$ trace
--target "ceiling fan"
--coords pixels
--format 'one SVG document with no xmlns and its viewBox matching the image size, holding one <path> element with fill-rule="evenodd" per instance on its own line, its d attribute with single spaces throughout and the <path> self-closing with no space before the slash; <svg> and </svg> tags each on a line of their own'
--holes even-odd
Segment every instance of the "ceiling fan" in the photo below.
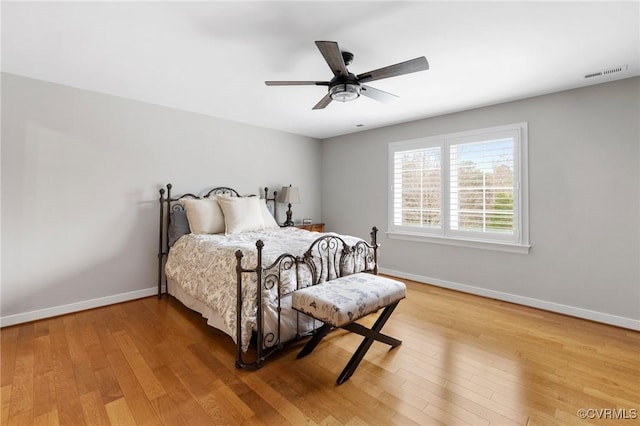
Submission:
<svg viewBox="0 0 640 426">
<path fill-rule="evenodd" d="M 389 102 L 399 97 L 390 93 L 362 84 L 369 82 L 386 78 L 393 77 L 429 69 L 428 61 L 424 56 L 356 75 L 349 72 L 346 66 L 351 64 L 353 57 L 352 53 L 340 50 L 337 42 L 329 41 L 316 41 L 315 43 L 335 76 L 329 81 L 265 81 L 266 86 L 309 85 L 328 86 L 328 92 L 312 109 L 323 109 L 333 100 L 343 102 L 352 101 L 363 95 L 380 102 Z"/>
</svg>

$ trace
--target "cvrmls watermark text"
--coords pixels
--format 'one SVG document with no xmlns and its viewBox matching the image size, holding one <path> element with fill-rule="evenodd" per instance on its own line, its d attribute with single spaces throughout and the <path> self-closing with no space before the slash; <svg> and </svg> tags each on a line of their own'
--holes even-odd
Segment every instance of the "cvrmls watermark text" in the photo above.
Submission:
<svg viewBox="0 0 640 426">
<path fill-rule="evenodd" d="M 581 408 L 577 410 L 577 416 L 582 419 L 597 419 L 601 420 L 606 419 L 627 420 L 638 419 L 638 409 L 616 408 Z"/>
</svg>

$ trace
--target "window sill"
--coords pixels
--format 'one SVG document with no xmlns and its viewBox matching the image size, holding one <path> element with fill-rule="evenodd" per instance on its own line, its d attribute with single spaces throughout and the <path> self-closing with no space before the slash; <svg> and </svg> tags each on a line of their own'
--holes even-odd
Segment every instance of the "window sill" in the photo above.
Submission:
<svg viewBox="0 0 640 426">
<path fill-rule="evenodd" d="M 461 247 L 481 249 L 523 254 L 528 254 L 530 249 L 530 245 L 525 245 L 495 241 L 483 241 L 436 236 L 413 233 L 392 231 L 388 231 L 387 236 L 391 239 L 396 239 L 428 243 L 448 245 Z"/>
</svg>

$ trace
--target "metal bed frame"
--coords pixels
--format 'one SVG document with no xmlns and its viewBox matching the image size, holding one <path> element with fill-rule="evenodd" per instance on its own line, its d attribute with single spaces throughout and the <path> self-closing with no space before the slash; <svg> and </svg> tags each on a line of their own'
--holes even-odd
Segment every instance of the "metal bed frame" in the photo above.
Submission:
<svg viewBox="0 0 640 426">
<path fill-rule="evenodd" d="M 256 241 L 257 261 L 255 266 L 243 265 L 243 251 L 236 250 L 237 297 L 236 304 L 237 323 L 236 336 L 236 359 L 235 364 L 237 368 L 256 369 L 261 367 L 269 356 L 282 349 L 288 344 L 314 333 L 321 324 L 309 331 L 301 330 L 299 319 L 294 339 L 286 341 L 280 340 L 281 324 L 281 299 L 297 289 L 317 284 L 360 271 L 378 274 L 378 257 L 377 228 L 373 227 L 371 233 L 371 243 L 361 240 L 353 245 L 347 244 L 340 236 L 332 234 L 321 234 L 301 256 L 283 252 L 271 265 L 265 265 L 262 256 L 264 244 L 262 240 Z M 187 197 L 198 199 L 214 196 L 220 194 L 239 197 L 238 192 L 228 187 L 215 187 L 201 196 L 189 193 L 173 198 L 171 194 L 172 184 L 167 184 L 166 189 L 160 188 L 160 216 L 158 262 L 158 298 L 163 297 L 162 285 L 164 280 L 166 293 L 169 289 L 163 266 L 169 253 L 168 235 L 172 211 L 184 210 L 183 206 L 177 202 L 180 198 Z M 249 346 L 256 354 L 248 361 L 242 350 L 243 344 L 241 331 L 243 274 L 255 274 L 257 282 L 257 323 Z M 265 332 L 263 313 L 263 292 L 270 292 L 275 290 L 277 295 L 277 332 Z M 288 286 L 289 290 L 284 290 L 283 274 L 295 277 L 295 286 Z M 264 194 L 267 202 L 273 202 L 274 218 L 276 213 L 275 202 L 277 192 L 273 191 L 273 198 L 268 197 L 268 188 L 264 187 Z M 303 268 L 311 278 L 310 282 L 304 282 L 300 279 Z M 362 270 L 355 270 L 359 265 L 363 266 Z"/>
</svg>

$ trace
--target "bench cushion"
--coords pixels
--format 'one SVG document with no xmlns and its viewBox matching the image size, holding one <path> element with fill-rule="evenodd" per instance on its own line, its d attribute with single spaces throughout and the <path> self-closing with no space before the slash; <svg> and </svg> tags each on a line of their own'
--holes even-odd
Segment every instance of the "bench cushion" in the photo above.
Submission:
<svg viewBox="0 0 640 426">
<path fill-rule="evenodd" d="M 406 297 L 406 285 L 399 281 L 366 273 L 357 273 L 295 291 L 292 296 L 292 307 L 321 321 L 337 327 L 347 324 L 400 300 Z"/>
</svg>

